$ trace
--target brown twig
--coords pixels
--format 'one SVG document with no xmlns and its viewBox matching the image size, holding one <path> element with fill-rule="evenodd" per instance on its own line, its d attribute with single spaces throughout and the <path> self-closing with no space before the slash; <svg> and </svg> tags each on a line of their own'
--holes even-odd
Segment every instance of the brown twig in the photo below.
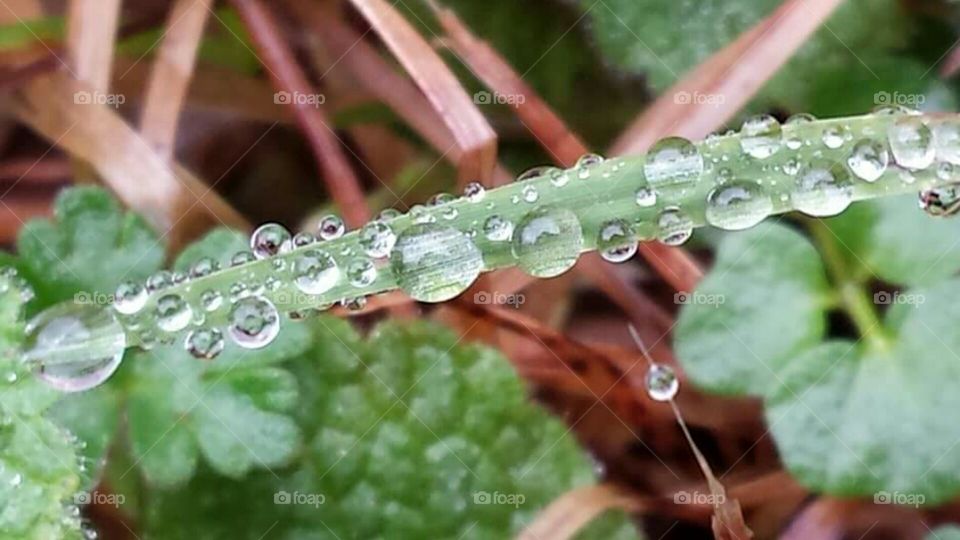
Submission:
<svg viewBox="0 0 960 540">
<path fill-rule="evenodd" d="M 86 0 L 70 0 L 68 8 L 66 42 L 69 59 L 74 77 L 86 83 L 96 91 L 108 92 L 110 82 L 115 39 L 117 34 L 121 0 L 100 0 L 93 2 Z"/>
</svg>

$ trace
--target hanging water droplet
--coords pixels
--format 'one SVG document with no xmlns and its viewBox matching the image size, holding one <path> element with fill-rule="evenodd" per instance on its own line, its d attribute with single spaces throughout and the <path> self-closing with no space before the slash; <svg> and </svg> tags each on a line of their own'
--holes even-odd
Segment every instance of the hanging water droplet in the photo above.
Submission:
<svg viewBox="0 0 960 540">
<path fill-rule="evenodd" d="M 171 272 L 164 270 L 160 270 L 146 279 L 146 288 L 148 292 L 156 292 L 167 288 L 173 285 L 173 276 Z"/>
<path fill-rule="evenodd" d="M 115 293 L 114 309 L 121 314 L 130 315 L 138 313 L 146 304 L 148 297 L 146 289 L 137 283 L 128 281 L 121 284 L 117 289 Z"/>
<path fill-rule="evenodd" d="M 421 224 L 412 226 L 401 233 L 390 259 L 391 269 L 400 287 L 415 300 L 426 302 L 439 302 L 449 300 L 466 290 L 477 278 L 483 267 L 482 254 L 475 244 L 461 232 L 453 228 L 434 224 Z"/>
<path fill-rule="evenodd" d="M 610 220 L 601 225 L 597 240 L 597 248 L 602 258 L 610 262 L 618 263 L 628 261 L 637 251 L 638 247 L 637 238 L 629 224 L 622 220 Z"/>
<path fill-rule="evenodd" d="M 351 311 L 362 311 L 366 307 L 367 303 L 367 298 L 364 296 L 354 297 L 346 298 L 341 301 L 341 305 L 347 309 Z"/>
<path fill-rule="evenodd" d="M 325 241 L 333 240 L 341 237 L 345 232 L 346 228 L 342 219 L 338 216 L 330 214 L 323 217 L 320 221 L 318 228 L 318 234 L 320 238 Z"/>
<path fill-rule="evenodd" d="M 377 221 L 373 221 L 368 223 L 360 230 L 358 242 L 367 255 L 374 258 L 382 258 L 389 255 L 396 241 L 396 236 L 391 227 L 382 222 Z"/>
<path fill-rule="evenodd" d="M 204 309 L 209 312 L 217 310 L 222 305 L 223 297 L 221 293 L 215 290 L 206 290 L 201 295 L 201 303 Z"/>
<path fill-rule="evenodd" d="M 779 151 L 782 143 L 782 131 L 779 122 L 773 117 L 769 115 L 759 115 L 746 120 L 741 127 L 740 136 L 741 149 L 748 155 L 757 159 L 766 159 Z"/>
<path fill-rule="evenodd" d="M 771 214 L 773 207 L 773 202 L 769 195 L 755 183 L 738 181 L 716 188 L 710 192 L 707 198 L 707 206 L 705 212 L 706 221 L 716 227 L 727 230 L 743 230 L 754 226 Z"/>
<path fill-rule="evenodd" d="M 905 168 L 917 170 L 926 168 L 933 162 L 935 155 L 935 149 L 932 141 L 933 137 L 929 128 L 918 117 L 906 117 L 898 120 L 888 128 L 888 140 L 891 152 L 896 163 Z"/>
<path fill-rule="evenodd" d="M 637 205 L 643 208 L 653 207 L 657 202 L 657 195 L 655 191 L 648 187 L 642 187 L 637 189 L 635 196 L 635 201 Z"/>
<path fill-rule="evenodd" d="M 675 374 L 671 368 L 667 366 L 659 364 L 652 364 L 648 369 L 645 379 L 645 384 L 649 397 L 655 401 L 666 402 L 674 399 L 678 392 L 679 388 L 679 382 Z"/>
<path fill-rule="evenodd" d="M 225 341 L 220 330 L 213 328 L 200 328 L 190 332 L 185 341 L 185 348 L 189 354 L 196 358 L 209 360 L 214 358 L 222 352 L 225 346 Z"/>
<path fill-rule="evenodd" d="M 824 145 L 831 149 L 836 149 L 841 147 L 846 142 L 846 138 L 848 135 L 847 131 L 843 126 L 833 125 L 825 128 L 821 136 L 821 139 Z"/>
<path fill-rule="evenodd" d="M 167 294 L 157 300 L 156 307 L 157 325 L 163 330 L 167 332 L 176 332 L 181 330 L 188 325 L 193 315 L 192 310 L 182 297 L 176 294 Z"/>
<path fill-rule="evenodd" d="M 536 202 L 539 198 L 539 193 L 535 187 L 531 185 L 526 185 L 522 190 L 522 196 L 524 201 L 528 203 L 532 203 Z"/>
<path fill-rule="evenodd" d="M 668 207 L 661 212 L 657 220 L 657 237 L 660 242 L 666 245 L 673 246 L 678 246 L 683 244 L 692 236 L 694 225 L 692 219 L 678 207 Z"/>
<path fill-rule="evenodd" d="M 316 237 L 312 233 L 306 232 L 298 232 L 293 238 L 292 244 L 294 248 L 301 248 L 312 244 L 317 241 Z"/>
<path fill-rule="evenodd" d="M 518 259 L 518 266 L 532 276 L 544 278 L 557 276 L 569 270 L 576 262 L 582 249 L 583 241 L 582 229 L 576 214 L 564 208 L 546 206 L 532 211 L 526 214 L 517 225 L 512 244 L 513 255 Z"/>
<path fill-rule="evenodd" d="M 372 261 L 368 259 L 356 259 L 349 264 L 346 271 L 347 277 L 351 285 L 360 288 L 366 287 L 370 285 L 376 280 L 377 274 L 377 270 Z"/>
<path fill-rule="evenodd" d="M 265 259 L 287 251 L 291 248 L 291 234 L 286 228 L 279 224 L 275 223 L 266 223 L 257 228 L 251 236 L 250 241 L 250 249 L 258 259 Z"/>
<path fill-rule="evenodd" d="M 819 217 L 833 216 L 845 210 L 852 203 L 853 187 L 848 171 L 841 165 L 828 162 L 824 160 L 818 160 L 805 167 L 800 174 L 791 197 L 794 207 L 798 210 L 812 216 Z"/>
<path fill-rule="evenodd" d="M 257 259 L 252 252 L 246 251 L 241 251 L 236 253 L 231 257 L 231 261 L 230 263 L 232 267 L 240 266 L 254 261 Z"/>
<path fill-rule="evenodd" d="M 115 372 L 121 361 L 126 344 L 126 337 L 123 329 L 110 310 L 90 304 L 62 303 L 40 313 L 27 324 L 25 331 L 23 362 L 33 367 L 40 379 L 57 389 L 69 392 L 83 391 L 101 384 Z"/>
<path fill-rule="evenodd" d="M 278 312 L 274 305 L 268 300 L 262 297 L 250 296 L 237 301 L 230 313 L 230 324 L 228 328 L 228 332 L 232 340 L 239 346 L 246 349 L 259 349 L 271 343 L 276 337 L 280 329 Z"/>
<path fill-rule="evenodd" d="M 857 142 L 847 160 L 847 164 L 851 171 L 858 177 L 868 182 L 874 182 L 882 176 L 887 168 L 889 160 L 889 155 L 884 145 L 879 142 L 869 139 L 863 139 Z"/>
<path fill-rule="evenodd" d="M 955 215 L 960 209 L 960 186 L 956 185 L 948 185 L 922 191 L 919 195 L 919 200 L 920 208 L 929 215 L 936 217 L 945 217 Z"/>
<path fill-rule="evenodd" d="M 464 189 L 464 197 L 469 201 L 474 203 L 482 201 L 486 195 L 486 191 L 482 184 L 478 182 L 469 182 Z"/>
<path fill-rule="evenodd" d="M 498 215 L 492 215 L 485 220 L 483 228 L 485 237 L 491 241 L 508 241 L 512 236 L 514 227 L 512 222 L 503 218 Z"/>
<path fill-rule="evenodd" d="M 203 257 L 195 262 L 190 268 L 190 277 L 196 279 L 204 277 L 218 270 L 219 266 L 216 261 L 209 257 Z"/>
<path fill-rule="evenodd" d="M 672 184 L 696 181 L 702 173 L 704 168 L 703 158 L 696 146 L 688 140 L 678 137 L 670 137 L 659 140 L 650 150 L 644 164 L 644 175 L 651 186 L 655 187 Z"/>
<path fill-rule="evenodd" d="M 340 276 L 340 271 L 334 258 L 327 252 L 316 249 L 308 249 L 294 259 L 293 264 L 294 282 L 298 289 L 307 294 L 317 295 L 325 293 L 336 284 Z"/>
<path fill-rule="evenodd" d="M 960 165 L 960 124 L 951 120 L 947 120 L 942 122 L 935 124 L 932 129 L 934 139 L 936 156 L 939 160 L 948 162 L 955 165 Z"/>
</svg>

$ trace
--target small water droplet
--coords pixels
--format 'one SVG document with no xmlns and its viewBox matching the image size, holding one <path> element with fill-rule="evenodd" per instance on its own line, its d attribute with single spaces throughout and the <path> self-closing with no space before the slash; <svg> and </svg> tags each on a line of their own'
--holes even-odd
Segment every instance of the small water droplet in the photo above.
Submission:
<svg viewBox="0 0 960 540">
<path fill-rule="evenodd" d="M 364 296 L 359 296 L 357 297 L 353 297 L 342 299 L 341 303 L 345 308 L 351 311 L 362 311 L 366 307 L 367 303 L 367 298 Z"/>
<path fill-rule="evenodd" d="M 516 178 L 516 182 L 521 182 L 548 175 L 557 169 L 551 166 L 538 166 L 528 169 L 523 172 Z"/>
<path fill-rule="evenodd" d="M 250 241 L 250 249 L 258 259 L 265 259 L 287 251 L 291 248 L 291 234 L 286 228 L 279 224 L 275 223 L 266 223 L 257 228 L 251 236 Z"/>
<path fill-rule="evenodd" d="M 215 290 L 206 290 L 201 295 L 201 303 L 204 309 L 209 312 L 217 310 L 222 305 L 223 297 L 221 293 Z"/>
<path fill-rule="evenodd" d="M 485 220 L 483 228 L 484 234 L 487 239 L 491 241 L 508 241 L 512 236 L 514 227 L 512 222 L 503 218 L 498 215 L 492 215 Z"/>
<path fill-rule="evenodd" d="M 363 250 L 369 257 L 376 258 L 388 257 L 396 241 L 396 236 L 391 227 L 382 222 L 376 221 L 372 221 L 363 226 L 360 232 L 358 241 Z"/>
<path fill-rule="evenodd" d="M 163 330 L 167 332 L 176 332 L 181 330 L 187 326 L 193 316 L 192 310 L 182 297 L 176 294 L 168 294 L 161 297 L 157 300 L 156 307 L 157 325 Z"/>
<path fill-rule="evenodd" d="M 334 258 L 327 252 L 316 249 L 308 249 L 294 259 L 293 263 L 294 283 L 299 290 L 307 294 L 317 295 L 325 293 L 336 284 L 340 276 L 340 271 Z"/>
<path fill-rule="evenodd" d="M 794 190 L 791 194 L 791 199 L 795 208 L 800 211 L 812 216 L 819 217 L 833 216 L 845 210 L 852 203 L 853 187 L 848 171 L 841 165 L 828 162 L 824 160 L 818 160 L 805 167 L 800 173 Z"/>
<path fill-rule="evenodd" d="M 604 162 L 604 158 L 597 154 L 589 153 L 585 154 L 578 159 L 575 165 L 575 169 L 583 170 L 591 168 Z"/>
<path fill-rule="evenodd" d="M 655 191 L 648 187 L 642 187 L 637 189 L 635 196 L 635 201 L 637 205 L 643 208 L 648 208 L 654 206 L 657 202 L 657 195 Z"/>
<path fill-rule="evenodd" d="M 386 222 L 399 217 L 403 215 L 400 211 L 393 208 L 387 208 L 382 210 L 381 210 L 377 216 L 377 220 Z"/>
<path fill-rule="evenodd" d="M 146 288 L 148 292 L 156 292 L 168 288 L 173 285 L 173 276 L 171 272 L 164 270 L 160 270 L 146 279 Z"/>
<path fill-rule="evenodd" d="M 937 178 L 943 181 L 948 181 L 953 180 L 955 172 L 955 167 L 950 163 L 946 162 L 942 162 L 937 164 L 936 169 L 936 174 Z"/>
<path fill-rule="evenodd" d="M 602 258 L 610 262 L 619 263 L 629 260 L 637 251 L 638 247 L 637 238 L 629 224 L 622 220 L 610 220 L 601 225 L 597 240 L 597 248 Z"/>
<path fill-rule="evenodd" d="M 345 232 L 346 228 L 342 219 L 338 216 L 330 214 L 323 217 L 320 221 L 318 228 L 318 234 L 320 238 L 325 241 L 333 240 L 341 237 Z"/>
<path fill-rule="evenodd" d="M 426 302 L 439 302 L 449 300 L 466 290 L 477 278 L 483 267 L 482 254 L 475 244 L 461 232 L 453 228 L 434 224 L 421 224 L 412 226 L 401 233 L 390 259 L 391 269 L 400 287 L 415 300 Z"/>
<path fill-rule="evenodd" d="M 824 145 L 831 149 L 839 149 L 846 141 L 847 131 L 843 126 L 837 125 L 833 125 L 825 128 L 822 133 L 821 138 Z"/>
<path fill-rule="evenodd" d="M 935 150 L 932 140 L 933 136 L 929 128 L 918 117 L 905 117 L 898 120 L 888 128 L 888 140 L 891 152 L 896 163 L 905 168 L 917 170 L 926 168 L 934 162 Z"/>
<path fill-rule="evenodd" d="M 366 287 L 372 284 L 377 279 L 377 269 L 371 260 L 367 259 L 354 259 L 347 267 L 346 273 L 349 281 L 353 286 L 360 288 Z"/>
<path fill-rule="evenodd" d="M 230 324 L 228 328 L 228 332 L 231 338 L 238 346 L 248 349 L 258 349 L 270 344 L 276 337 L 280 330 L 279 315 L 275 306 L 268 300 L 262 297 L 250 296 L 237 301 L 230 313 Z"/>
<path fill-rule="evenodd" d="M 568 184 L 570 178 L 567 172 L 559 169 L 555 169 L 549 173 L 550 183 L 556 187 L 562 187 Z"/>
<path fill-rule="evenodd" d="M 317 242 L 317 238 L 311 233 L 307 232 L 298 232 L 293 238 L 293 246 L 296 248 L 301 248 L 312 244 Z"/>
<path fill-rule="evenodd" d="M 130 315 L 138 313 L 145 305 L 148 299 L 148 294 L 145 288 L 137 283 L 128 281 L 119 285 L 115 293 L 114 309 L 121 314 Z"/>
<path fill-rule="evenodd" d="M 863 139 L 857 142 L 847 160 L 847 164 L 851 171 L 859 178 L 869 182 L 874 182 L 882 176 L 887 168 L 889 160 L 889 155 L 884 145 L 877 141 L 870 139 Z"/>
<path fill-rule="evenodd" d="M 707 198 L 707 204 L 705 215 L 707 222 L 716 227 L 727 230 L 743 230 L 754 226 L 771 214 L 773 207 L 773 203 L 770 197 L 756 183 L 748 182 L 733 182 L 711 191 Z"/>
<path fill-rule="evenodd" d="M 788 175 L 792 176 L 796 175 L 799 171 L 801 166 L 799 160 L 795 158 L 791 157 L 783 164 L 783 172 Z"/>
<path fill-rule="evenodd" d="M 536 202 L 539 198 L 539 193 L 535 187 L 531 185 L 526 185 L 522 190 L 522 196 L 524 201 L 528 203 L 532 203 Z"/>
<path fill-rule="evenodd" d="M 942 217 L 951 216 L 960 211 L 960 186 L 954 185 L 949 185 L 921 191 L 919 195 L 919 204 L 921 209 L 928 214 L 935 217 Z"/>
<path fill-rule="evenodd" d="M 782 131 L 779 122 L 773 117 L 769 115 L 759 115 L 746 120 L 741 127 L 740 136 L 741 149 L 748 155 L 757 159 L 766 159 L 779 151 L 782 143 Z"/>
<path fill-rule="evenodd" d="M 670 137 L 659 140 L 650 150 L 644 164 L 644 174 L 650 185 L 654 187 L 679 183 L 696 181 L 702 173 L 704 168 L 703 158 L 696 146 L 688 140 L 680 137 Z"/>
<path fill-rule="evenodd" d="M 512 244 L 513 255 L 518 259 L 518 266 L 531 276 L 546 278 L 557 276 L 569 270 L 576 262 L 582 249 L 583 241 L 582 229 L 576 214 L 564 208 L 546 206 L 532 211 L 524 216 L 517 225 Z"/>
<path fill-rule="evenodd" d="M 787 120 L 784 125 L 789 126 L 795 126 L 807 124 L 816 120 L 815 116 L 807 113 L 799 113 L 790 116 Z"/>
<path fill-rule="evenodd" d="M 679 382 L 675 374 L 671 368 L 667 366 L 659 364 L 653 364 L 648 369 L 645 379 L 645 384 L 649 397 L 655 401 L 666 402 L 674 399 L 678 392 L 679 388 Z"/>
<path fill-rule="evenodd" d="M 204 277 L 220 269 L 218 263 L 209 257 L 203 257 L 191 265 L 189 273 L 190 277 L 196 279 Z"/>
<path fill-rule="evenodd" d="M 424 223 L 432 223 L 436 221 L 436 219 L 432 213 L 425 207 L 421 205 L 415 205 L 410 209 L 409 214 L 413 222 L 417 224 Z"/>
<path fill-rule="evenodd" d="M 469 201 L 474 203 L 482 201 L 486 195 L 486 191 L 482 184 L 478 182 L 469 182 L 464 189 L 464 197 Z"/>
<path fill-rule="evenodd" d="M 185 348 L 189 354 L 196 358 L 209 360 L 214 358 L 222 352 L 225 346 L 225 341 L 221 331 L 214 328 L 200 328 L 190 332 L 185 341 Z"/>
<path fill-rule="evenodd" d="M 231 258 L 230 266 L 234 267 L 239 266 L 252 262 L 256 260 L 256 258 L 252 252 L 246 251 L 241 251 L 234 254 Z"/>
<path fill-rule="evenodd" d="M 670 207 L 663 210 L 660 214 L 657 221 L 657 236 L 659 241 L 665 245 L 674 246 L 679 246 L 686 242 L 691 236 L 693 232 L 693 222 L 691 218 L 678 207 Z"/>
</svg>

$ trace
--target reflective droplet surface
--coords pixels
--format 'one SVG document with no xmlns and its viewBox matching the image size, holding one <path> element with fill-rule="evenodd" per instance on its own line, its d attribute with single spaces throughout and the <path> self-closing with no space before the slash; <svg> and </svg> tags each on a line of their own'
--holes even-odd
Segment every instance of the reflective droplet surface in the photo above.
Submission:
<svg viewBox="0 0 960 540">
<path fill-rule="evenodd" d="M 209 257 L 203 257 L 192 264 L 189 271 L 190 277 L 195 279 L 204 277 L 211 274 L 219 269 L 218 263 Z"/>
<path fill-rule="evenodd" d="M 230 265 L 234 267 L 238 266 L 252 262 L 257 259 L 252 252 L 246 251 L 241 251 L 234 254 L 231 259 Z"/>
<path fill-rule="evenodd" d="M 946 217 L 954 215 L 960 211 L 960 186 L 956 185 L 949 185 L 926 190 L 919 193 L 919 205 L 922 210 L 928 214 L 935 217 Z"/>
<path fill-rule="evenodd" d="M 355 259 L 347 265 L 346 275 L 351 285 L 360 288 L 366 287 L 372 284 L 377 279 L 377 268 L 370 259 Z"/>
<path fill-rule="evenodd" d="M 317 249 L 308 249 L 294 259 L 293 264 L 294 283 L 299 290 L 307 294 L 316 295 L 322 294 L 330 290 L 338 281 L 340 277 L 340 271 L 334 258 L 327 252 Z"/>
<path fill-rule="evenodd" d="M 583 246 L 582 228 L 576 214 L 564 208 L 550 206 L 534 210 L 525 215 L 517 225 L 511 248 L 520 268 L 532 276 L 545 278 L 557 276 L 567 271 L 576 263 Z"/>
<path fill-rule="evenodd" d="M 856 143 L 850 155 L 847 160 L 847 164 L 850 170 L 859 178 L 868 182 L 873 182 L 880 178 L 886 171 L 889 160 L 889 155 L 885 146 L 879 142 L 871 139 L 862 139 Z"/>
<path fill-rule="evenodd" d="M 740 131 L 740 141 L 741 149 L 748 155 L 757 159 L 766 159 L 780 150 L 782 143 L 782 130 L 778 121 L 770 115 L 759 115 L 746 120 L 743 124 Z"/>
<path fill-rule="evenodd" d="M 396 241 L 396 236 L 391 227 L 384 223 L 379 221 L 372 221 L 363 226 L 360 231 L 358 240 L 362 248 L 367 255 L 374 258 L 380 258 L 387 257 L 390 253 Z"/>
<path fill-rule="evenodd" d="M 146 288 L 148 292 L 156 292 L 171 287 L 174 281 L 172 273 L 165 270 L 160 270 L 146 279 Z"/>
<path fill-rule="evenodd" d="M 610 262 L 618 263 L 627 261 L 637 252 L 638 246 L 637 238 L 629 224 L 622 220 L 611 220 L 601 225 L 597 240 L 597 248 L 602 258 Z"/>
<path fill-rule="evenodd" d="M 655 401 L 666 402 L 674 399 L 678 392 L 679 388 L 679 382 L 674 372 L 670 367 L 660 364 L 652 364 L 648 369 L 645 378 L 645 384 L 649 397 Z"/>
<path fill-rule="evenodd" d="M 312 234 L 308 232 L 298 232 L 293 238 L 292 242 L 294 248 L 301 248 L 307 246 L 316 242 L 317 241 L 316 237 Z"/>
<path fill-rule="evenodd" d="M 539 197 L 539 193 L 535 187 L 531 185 L 527 185 L 522 190 L 522 197 L 525 202 L 529 203 L 533 203 L 537 201 Z"/>
<path fill-rule="evenodd" d="M 259 259 L 263 259 L 268 258 L 289 250 L 292 245 L 292 235 L 286 228 L 279 224 L 275 223 L 266 223 L 257 228 L 250 237 L 250 248 L 254 255 Z"/>
<path fill-rule="evenodd" d="M 793 204 L 796 209 L 809 215 L 817 217 L 833 216 L 845 210 L 852 203 L 853 185 L 849 175 L 843 166 L 822 160 L 812 162 L 799 173 L 798 180 L 790 197 Z"/>
<path fill-rule="evenodd" d="M 130 315 L 138 313 L 145 305 L 148 298 L 148 294 L 145 288 L 137 283 L 128 281 L 121 284 L 115 292 L 114 309 L 121 314 Z"/>
<path fill-rule="evenodd" d="M 644 208 L 653 207 L 657 202 L 657 195 L 655 191 L 649 187 L 642 187 L 637 189 L 635 196 L 635 201 L 638 206 Z"/>
<path fill-rule="evenodd" d="M 918 117 L 905 117 L 900 119 L 888 129 L 888 141 L 891 152 L 896 163 L 903 167 L 916 170 L 925 168 L 932 164 L 935 156 L 935 149 L 933 143 L 933 136 L 929 128 Z"/>
<path fill-rule="evenodd" d="M 182 297 L 176 294 L 168 294 L 159 298 L 156 303 L 156 309 L 157 325 L 163 330 L 167 332 L 176 332 L 181 330 L 189 324 L 193 315 L 192 310 Z"/>
<path fill-rule="evenodd" d="M 696 146 L 688 140 L 678 137 L 669 137 L 660 140 L 650 149 L 644 164 L 644 174 L 650 185 L 654 187 L 678 183 L 693 182 L 697 180 L 703 172 L 704 166 L 703 158 Z"/>
<path fill-rule="evenodd" d="M 486 195 L 486 191 L 482 184 L 478 182 L 469 182 L 464 189 L 464 196 L 468 201 L 476 203 L 482 201 Z"/>
<path fill-rule="evenodd" d="M 217 310 L 223 304 L 223 295 L 219 292 L 215 290 L 206 290 L 201 295 L 201 302 L 203 309 L 209 312 Z"/>
<path fill-rule="evenodd" d="M 935 147 L 936 159 L 956 165 L 960 165 L 960 123 L 951 120 L 947 120 L 934 125 L 932 131 L 934 137 Z"/>
<path fill-rule="evenodd" d="M 222 352 L 225 346 L 225 341 L 221 331 L 214 328 L 199 328 L 189 333 L 186 338 L 184 346 L 188 353 L 196 358 L 209 360 L 214 358 Z"/>
<path fill-rule="evenodd" d="M 390 267 L 401 289 L 414 299 L 423 302 L 442 302 L 455 297 L 468 288 L 477 278 L 483 268 L 483 259 L 479 248 L 463 233 L 453 228 L 436 224 L 419 224 L 404 230 L 399 237 L 390 258 Z"/>
<path fill-rule="evenodd" d="M 345 232 L 345 225 L 340 217 L 331 214 L 323 217 L 320 221 L 318 228 L 318 235 L 320 239 L 329 241 L 341 237 Z"/>
<path fill-rule="evenodd" d="M 231 338 L 238 346 L 248 349 L 258 349 L 270 344 L 276 337 L 280 330 L 279 315 L 274 305 L 267 299 L 257 296 L 250 296 L 237 301 L 230 313 L 228 332 Z"/>
<path fill-rule="evenodd" d="M 485 220 L 483 228 L 484 235 L 488 240 L 495 241 L 506 241 L 511 239 L 513 233 L 514 227 L 512 222 L 503 218 L 498 215 L 492 215 Z"/>
<path fill-rule="evenodd" d="M 657 237 L 660 242 L 666 245 L 673 246 L 678 246 L 684 243 L 692 236 L 694 225 L 692 219 L 685 213 L 677 207 L 670 207 L 663 210 L 658 217 L 657 222 Z"/>
<path fill-rule="evenodd" d="M 769 195 L 756 183 L 750 182 L 735 181 L 712 190 L 707 198 L 707 206 L 705 212 L 706 221 L 716 227 L 727 230 L 743 230 L 754 226 L 771 214 L 773 207 L 773 202 Z"/>
<path fill-rule="evenodd" d="M 839 148 L 845 144 L 848 131 L 843 126 L 837 125 L 833 125 L 825 128 L 821 136 L 822 141 L 824 145 L 831 149 L 835 149 Z"/>
<path fill-rule="evenodd" d="M 41 380 L 60 391 L 73 392 L 88 390 L 104 382 L 115 372 L 121 362 L 126 344 L 126 337 L 123 329 L 110 310 L 88 304 L 63 303 L 52 307 L 40 313 L 26 325 L 23 362 L 31 366 Z"/>
</svg>

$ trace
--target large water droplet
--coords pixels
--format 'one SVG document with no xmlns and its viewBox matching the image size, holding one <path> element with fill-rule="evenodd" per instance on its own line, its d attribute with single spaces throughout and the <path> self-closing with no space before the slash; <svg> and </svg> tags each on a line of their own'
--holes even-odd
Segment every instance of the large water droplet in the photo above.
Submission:
<svg viewBox="0 0 960 540">
<path fill-rule="evenodd" d="M 185 341 L 185 348 L 189 354 L 198 359 L 212 359 L 219 355 L 223 350 L 225 346 L 225 341 L 221 331 L 214 328 L 200 328 L 189 333 Z"/>
<path fill-rule="evenodd" d="M 250 296 L 237 301 L 230 313 L 230 324 L 228 328 L 228 332 L 233 341 L 241 347 L 248 349 L 258 349 L 270 344 L 276 337 L 280 330 L 279 315 L 275 306 L 267 299 L 257 296 Z"/>
<path fill-rule="evenodd" d="M 173 294 L 167 294 L 158 299 L 156 306 L 157 325 L 163 330 L 167 332 L 176 332 L 181 330 L 188 325 L 193 315 L 192 310 L 180 295 Z"/>
<path fill-rule="evenodd" d="M 117 289 L 115 294 L 114 309 L 121 314 L 130 315 L 135 314 L 141 310 L 145 305 L 148 298 L 148 294 L 145 288 L 137 283 L 128 281 L 121 284 Z"/>
<path fill-rule="evenodd" d="M 347 267 L 346 274 L 349 281 L 354 287 L 362 288 L 370 285 L 377 279 L 377 268 L 370 259 L 355 259 Z"/>
<path fill-rule="evenodd" d="M 759 115 L 746 120 L 741 127 L 740 136 L 741 149 L 748 155 L 757 159 L 766 159 L 780 150 L 782 143 L 782 131 L 779 122 L 773 117 L 769 115 Z"/>
<path fill-rule="evenodd" d="M 126 344 L 126 337 L 123 329 L 109 310 L 89 304 L 63 303 L 43 311 L 27 324 L 24 345 L 23 361 L 33 366 L 39 377 L 48 384 L 62 391 L 73 392 L 86 390 L 101 384 L 115 372 L 121 361 Z"/>
<path fill-rule="evenodd" d="M 320 222 L 318 228 L 318 234 L 321 239 L 327 241 L 336 239 L 342 236 L 345 232 L 345 225 L 340 217 L 331 214 L 323 217 Z"/>
<path fill-rule="evenodd" d="M 882 176 L 887 168 L 889 160 L 889 155 L 884 145 L 877 141 L 869 139 L 863 139 L 857 142 L 847 160 L 847 164 L 851 171 L 858 177 L 868 182 L 874 182 Z"/>
<path fill-rule="evenodd" d="M 638 248 L 637 238 L 629 224 L 622 220 L 610 220 L 601 225 L 597 240 L 597 248 L 603 258 L 610 262 L 618 263 L 627 261 L 635 254 Z"/>
<path fill-rule="evenodd" d="M 645 384 L 649 397 L 655 401 L 666 402 L 672 400 L 677 395 L 679 388 L 679 382 L 675 374 L 671 368 L 667 366 L 659 364 L 652 364 L 647 371 L 645 379 Z"/>
<path fill-rule="evenodd" d="M 294 282 L 298 289 L 307 294 L 317 295 L 325 293 L 333 287 L 339 279 L 340 275 L 339 269 L 335 260 L 329 253 L 316 249 L 308 249 L 296 257 L 293 263 Z"/>
<path fill-rule="evenodd" d="M 798 210 L 812 216 L 821 217 L 832 216 L 838 214 L 847 208 L 852 202 L 853 186 L 849 174 L 842 165 L 828 162 L 824 160 L 818 160 L 805 167 L 800 173 L 791 197 L 794 207 Z"/>
<path fill-rule="evenodd" d="M 903 167 L 910 169 L 924 169 L 934 162 L 935 150 L 933 143 L 933 136 L 929 128 L 918 117 L 906 117 L 899 120 L 888 128 L 888 139 L 890 148 L 896 163 Z"/>
<path fill-rule="evenodd" d="M 670 207 L 663 210 L 660 214 L 657 221 L 657 237 L 660 242 L 666 245 L 673 246 L 679 246 L 686 242 L 692 235 L 694 225 L 692 219 L 685 213 L 677 207 Z"/>
<path fill-rule="evenodd" d="M 743 230 L 754 226 L 771 214 L 773 207 L 772 199 L 760 186 L 752 182 L 741 182 L 737 181 L 718 187 L 711 191 L 707 198 L 707 204 L 705 215 L 707 222 L 716 227 L 727 230 Z"/>
<path fill-rule="evenodd" d="M 583 241 L 582 229 L 576 214 L 567 209 L 547 206 L 532 211 L 525 215 L 517 225 L 512 244 L 513 254 L 518 260 L 518 266 L 532 276 L 544 278 L 557 276 L 569 270 L 576 262 L 582 249 Z"/>
<path fill-rule="evenodd" d="M 704 169 L 703 158 L 696 146 L 688 140 L 678 137 L 670 137 L 659 140 L 650 150 L 644 164 L 644 173 L 647 180 L 653 187 L 678 183 L 697 181 Z"/>
<path fill-rule="evenodd" d="M 372 221 L 363 226 L 359 234 L 359 243 L 367 255 L 374 258 L 382 258 L 389 255 L 396 241 L 396 236 L 390 226 L 380 221 Z"/>
<path fill-rule="evenodd" d="M 439 302 L 451 299 L 466 290 L 477 278 L 483 267 L 482 254 L 475 244 L 463 233 L 453 228 L 436 224 L 419 224 L 410 227 L 401 233 L 391 255 L 390 265 L 399 286 L 414 299 L 424 302 Z"/>
<path fill-rule="evenodd" d="M 948 120 L 934 125 L 932 129 L 935 144 L 936 156 L 939 160 L 948 162 L 955 165 L 960 165 L 960 123 Z"/>
</svg>

